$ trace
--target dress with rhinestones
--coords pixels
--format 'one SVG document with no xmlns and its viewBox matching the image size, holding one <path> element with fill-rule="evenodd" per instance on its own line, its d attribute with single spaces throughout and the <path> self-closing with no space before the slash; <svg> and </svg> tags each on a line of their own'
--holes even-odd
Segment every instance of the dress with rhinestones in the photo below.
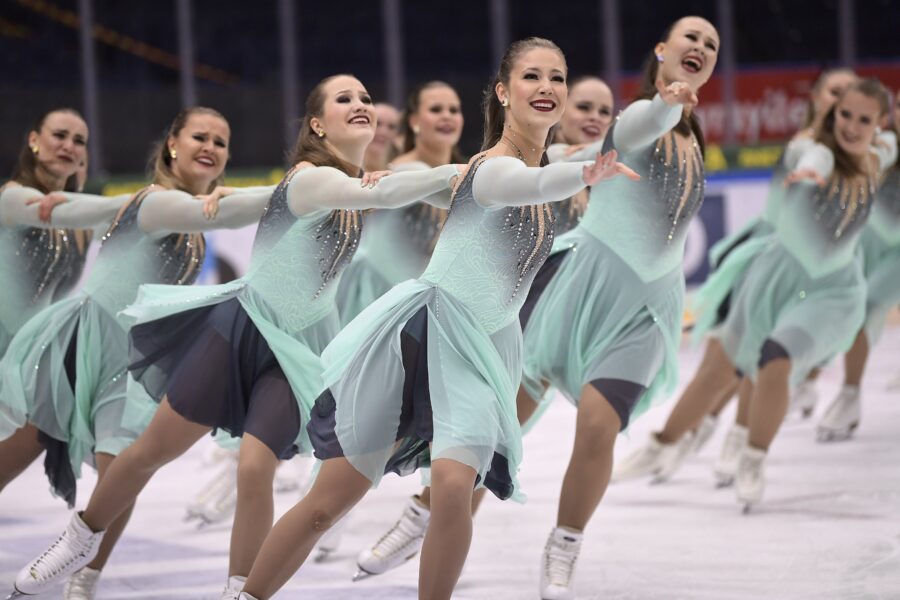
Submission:
<svg viewBox="0 0 900 600">
<path fill-rule="evenodd" d="M 365 233 L 360 240 L 359 247 L 341 279 L 336 296 L 341 323 L 345 325 L 376 299 L 400 282 L 419 277 L 426 265 L 438 233 L 447 212 L 426 202 L 399 209 L 373 211 L 365 217 Z M 426 170 L 431 168 L 425 163 L 418 160 L 388 167 L 395 173 Z"/>
<path fill-rule="evenodd" d="M 699 315 L 694 334 L 700 336 L 709 331 L 715 320 L 705 307 L 716 306 L 725 294 L 732 293 L 731 309 L 727 318 L 713 333 L 723 346 L 736 368 L 751 378 L 755 377 L 762 347 L 767 338 L 781 345 L 791 358 L 791 382 L 798 383 L 815 367 L 848 348 L 864 323 L 866 291 L 859 241 L 877 193 L 878 177 L 846 177 L 834 171 L 834 157 L 828 148 L 817 143 L 804 153 L 798 164 L 798 169 L 813 169 L 827 181 L 824 189 L 809 181 L 792 184 L 787 191 L 774 235 L 749 241 L 733 252 L 697 293 L 696 300 Z M 872 155 L 882 171 L 896 160 L 896 147 L 896 142 Z"/>
<path fill-rule="evenodd" d="M 867 283 L 866 320 L 866 331 L 869 343 L 873 344 L 879 339 L 888 314 L 892 308 L 900 303 L 900 168 L 896 164 L 886 174 L 877 194 L 870 217 L 862 233 L 860 242 L 862 247 L 864 271 Z"/>
<path fill-rule="evenodd" d="M 81 461 L 91 460 L 94 453 L 119 454 L 141 431 L 127 423 L 126 372 L 128 349 L 127 322 L 117 314 L 133 300 L 141 283 L 162 282 L 187 286 L 195 280 L 203 261 L 205 246 L 200 233 L 171 233 L 180 230 L 196 232 L 226 226 L 242 226 L 258 220 L 263 206 L 252 207 L 223 200 L 217 218 L 209 221 L 202 216 L 201 203 L 182 192 L 150 187 L 138 193 L 114 215 L 93 268 L 81 292 L 45 308 L 26 323 L 14 337 L 0 367 L 0 434 L 4 438 L 27 421 L 39 428 L 48 453 L 45 462 L 55 492 L 73 502 L 75 478 L 80 474 Z M 110 199 L 89 196 L 80 200 L 73 194 L 70 202 L 57 206 L 52 215 L 53 222 L 78 227 L 87 226 L 83 216 L 109 205 Z"/>
<path fill-rule="evenodd" d="M 291 170 L 268 198 L 254 244 L 247 274 L 227 284 L 182 289 L 174 286 L 142 285 L 136 302 L 123 313 L 135 323 L 130 332 L 129 371 L 157 402 L 166 396 L 173 409 L 188 420 L 222 430 L 236 438 L 248 432 L 268 446 L 276 456 L 284 457 L 309 450 L 304 428 L 312 403 L 322 388 L 319 354 L 340 328 L 334 297 L 342 274 L 356 251 L 363 228 L 364 209 L 397 207 L 442 194 L 445 202 L 449 197 L 449 182 L 458 173 L 453 165 L 426 171 L 391 175 L 372 188 L 361 188 L 360 181 L 328 166 Z"/>
<path fill-rule="evenodd" d="M 78 233 L 71 229 L 46 228 L 37 217 L 37 205 L 26 206 L 25 202 L 30 199 L 42 197 L 44 193 L 31 188 L 9 185 L 0 194 L 0 254 L 4 257 L 0 262 L 0 331 L 0 357 L 2 357 L 13 336 L 26 321 L 60 297 L 65 283 L 79 277 L 84 266 L 75 237 Z M 106 208 L 112 210 L 111 218 L 123 201 L 107 203 Z"/>
<path fill-rule="evenodd" d="M 623 380 L 643 386 L 647 390 L 632 411 L 631 419 L 645 410 L 660 390 L 671 390 L 677 379 L 677 351 L 680 335 L 684 288 L 682 260 L 688 225 L 704 198 L 704 173 L 702 156 L 695 139 L 680 136 L 673 131 L 681 117 L 681 106 L 668 106 L 658 95 L 652 100 L 638 100 L 623 111 L 606 136 L 604 150 L 617 150 L 620 160 L 642 175 L 638 182 L 616 177 L 593 186 L 588 210 L 575 230 L 557 239 L 553 254 L 538 277 L 550 280 L 525 324 L 525 385 L 533 398 L 551 397 L 543 393 L 543 381 L 560 391 L 575 404 L 585 384 L 603 378 Z"/>
<path fill-rule="evenodd" d="M 471 466 L 478 474 L 478 482 L 503 499 L 517 496 L 516 474 L 521 457 L 521 433 L 516 417 L 515 397 L 521 374 L 521 332 L 517 316 L 536 272 L 550 251 L 554 237 L 552 213 L 545 202 L 563 200 L 584 187 L 581 163 L 556 164 L 534 169 L 511 157 L 477 158 L 457 188 L 448 215 L 428 265 L 419 279 L 403 282 L 375 301 L 341 331 L 322 354 L 326 390 L 316 401 L 308 430 L 318 458 L 343 456 L 375 485 L 388 470 L 404 474 L 429 465 L 432 458 L 449 458 Z"/>
</svg>

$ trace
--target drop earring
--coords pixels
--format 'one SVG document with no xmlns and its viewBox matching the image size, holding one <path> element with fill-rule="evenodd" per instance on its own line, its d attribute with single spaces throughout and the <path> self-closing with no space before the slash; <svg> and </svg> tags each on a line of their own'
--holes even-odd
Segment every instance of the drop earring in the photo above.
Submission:
<svg viewBox="0 0 900 600">
<path fill-rule="evenodd" d="M 176 148 L 170 148 L 169 153 L 170 158 L 174 160 L 177 158 L 177 153 L 175 149 Z"/>
</svg>

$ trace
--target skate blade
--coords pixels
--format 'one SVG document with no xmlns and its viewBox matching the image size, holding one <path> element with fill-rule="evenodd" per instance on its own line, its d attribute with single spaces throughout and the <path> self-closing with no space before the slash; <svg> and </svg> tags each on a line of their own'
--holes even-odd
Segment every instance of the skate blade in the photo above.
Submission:
<svg viewBox="0 0 900 600">
<path fill-rule="evenodd" d="M 803 408 L 801 411 L 801 415 L 803 419 L 808 419 L 812 417 L 814 412 L 814 408 Z"/>
<path fill-rule="evenodd" d="M 317 563 L 321 563 L 326 561 L 330 559 L 334 552 L 334 549 L 327 549 L 319 548 L 316 555 L 313 560 Z"/>
<path fill-rule="evenodd" d="M 734 476 L 728 476 L 716 473 L 715 475 L 716 479 L 715 485 L 716 489 L 722 489 L 727 488 L 732 486 L 734 482 Z"/>
<path fill-rule="evenodd" d="M 358 582 L 375 576 L 375 574 L 366 571 L 359 567 L 358 568 L 357 572 L 353 575 L 352 580 L 354 582 Z"/>
<path fill-rule="evenodd" d="M 748 502 L 745 502 L 742 508 L 742 515 L 746 515 L 750 514 L 752 507 L 752 503 Z"/>
<path fill-rule="evenodd" d="M 855 424 L 844 430 L 839 430 L 819 429 L 817 433 L 817 441 L 825 443 L 849 440 L 851 438 L 857 425 Z"/>
<path fill-rule="evenodd" d="M 27 596 L 29 596 L 28 595 L 21 592 L 16 589 L 14 589 L 7 597 L 6 595 L 6 600 L 12 600 L 18 598 L 23 598 Z"/>
</svg>

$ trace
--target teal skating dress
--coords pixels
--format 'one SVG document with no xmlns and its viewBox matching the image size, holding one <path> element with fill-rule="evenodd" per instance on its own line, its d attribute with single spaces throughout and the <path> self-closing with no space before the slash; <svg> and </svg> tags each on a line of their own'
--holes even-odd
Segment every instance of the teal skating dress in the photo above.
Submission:
<svg viewBox="0 0 900 600">
<path fill-rule="evenodd" d="M 449 197 L 449 180 L 457 175 L 456 167 L 450 165 L 429 171 L 391 175 L 372 188 L 361 188 L 360 181 L 328 166 L 291 170 L 273 192 L 243 194 L 268 201 L 254 243 L 250 266 L 245 276 L 226 284 L 185 289 L 162 285 L 142 285 L 136 302 L 122 314 L 131 321 L 129 371 L 156 402 L 166 397 L 172 408 L 187 420 L 222 430 L 236 438 L 248 433 L 261 441 L 279 458 L 310 451 L 304 429 L 313 401 L 322 388 L 320 353 L 340 328 L 335 298 L 341 276 L 357 249 L 363 227 L 363 209 L 395 207 L 436 196 Z"/>
<path fill-rule="evenodd" d="M 867 286 L 866 315 L 865 329 L 869 343 L 873 346 L 880 337 L 889 311 L 900 303 L 900 167 L 894 165 L 887 173 L 877 193 L 870 217 L 860 239 L 863 255 L 863 265 Z"/>
<path fill-rule="evenodd" d="M 81 463 L 97 453 L 118 454 L 135 439 L 147 422 L 129 419 L 129 403 L 126 391 L 126 373 L 128 349 L 127 322 L 117 314 L 133 300 L 141 283 L 163 282 L 181 285 L 193 283 L 203 262 L 205 247 L 202 235 L 171 232 L 181 230 L 197 232 L 225 225 L 243 226 L 257 220 L 263 207 L 223 201 L 216 220 L 203 218 L 201 203 L 183 192 L 151 187 L 138 193 L 116 213 L 103 239 L 100 253 L 85 286 L 78 294 L 47 307 L 27 322 L 14 337 L 0 366 L 0 436 L 7 437 L 28 421 L 38 428 L 47 450 L 45 465 L 54 492 L 73 504 L 76 478 L 80 475 Z M 53 222 L 80 228 L 109 219 L 110 199 L 69 193 L 70 201 L 54 209 Z"/>
<path fill-rule="evenodd" d="M 406 475 L 438 458 L 454 459 L 478 471 L 477 481 L 502 499 L 520 498 L 515 477 L 521 457 L 521 434 L 516 415 L 515 397 L 521 374 L 521 331 L 517 317 L 537 270 L 550 252 L 554 236 L 552 211 L 543 202 L 563 200 L 584 187 L 580 162 L 529 168 L 515 158 L 476 158 L 455 191 L 449 213 L 427 268 L 419 279 L 400 283 L 368 307 L 331 342 L 322 355 L 325 391 L 316 401 L 308 429 L 318 459 L 343 456 L 375 485 L 388 470 Z"/>
<path fill-rule="evenodd" d="M 336 300 L 342 326 L 346 325 L 371 303 L 398 283 L 418 277 L 426 266 L 439 231 L 445 217 L 445 211 L 426 203 L 419 203 L 399 209 L 373 211 L 366 215 L 365 235 L 361 237 L 357 251 L 342 277 L 336 295 Z M 425 162 L 413 161 L 389 167 L 394 173 L 427 170 L 431 168 Z"/>
<path fill-rule="evenodd" d="M 557 239 L 553 254 L 543 269 L 552 277 L 535 306 L 524 329 L 525 362 L 523 383 L 533 399 L 542 398 L 542 382 L 548 382 L 576 405 L 584 386 L 591 383 L 600 390 L 618 413 L 623 429 L 633 417 L 646 410 L 659 390 L 672 390 L 677 378 L 677 349 L 680 336 L 684 289 L 682 260 L 689 221 L 700 207 L 704 192 L 703 158 L 696 140 L 680 137 L 672 130 L 681 119 L 682 106 L 667 106 L 658 94 L 653 100 L 637 100 L 621 113 L 604 140 L 603 150 L 618 150 L 619 159 L 643 176 L 638 182 L 616 177 L 592 187 L 590 204 L 578 227 Z M 610 380 L 621 395 L 605 389 Z"/>
<path fill-rule="evenodd" d="M 77 281 L 83 271 L 86 242 L 79 247 L 77 236 L 85 234 L 72 229 L 48 228 L 44 226 L 32 226 L 27 224 L 37 220 L 37 206 L 25 206 L 25 200 L 44 196 L 42 192 L 31 188 L 9 185 L 0 192 L 0 255 L 5 257 L 0 263 L 0 322 L 0 358 L 4 353 L 12 338 L 22 325 L 41 310 L 62 297 L 70 290 L 73 280 Z M 120 199 L 117 204 L 111 202 L 109 206 L 113 212 L 122 204 Z"/>
<path fill-rule="evenodd" d="M 755 379 L 764 344 L 769 341 L 779 344 L 791 360 L 791 384 L 797 384 L 815 367 L 848 348 L 865 321 L 866 283 L 858 253 L 858 242 L 873 205 L 877 188 L 877 179 L 846 178 L 835 172 L 833 153 L 823 145 L 815 144 L 804 153 L 796 169 L 813 169 L 828 182 L 824 189 L 805 181 L 792 184 L 787 191 L 774 235 L 750 241 L 730 254 L 720 270 L 713 274 L 697 293 L 696 302 L 699 315 L 695 335 L 700 336 L 709 331 L 715 321 L 707 307 L 716 306 L 723 296 L 733 290 L 731 311 L 723 324 L 711 334 L 720 341 L 735 367 L 746 376 Z M 889 146 L 876 154 L 882 170 L 896 159 L 896 140 Z"/>
</svg>

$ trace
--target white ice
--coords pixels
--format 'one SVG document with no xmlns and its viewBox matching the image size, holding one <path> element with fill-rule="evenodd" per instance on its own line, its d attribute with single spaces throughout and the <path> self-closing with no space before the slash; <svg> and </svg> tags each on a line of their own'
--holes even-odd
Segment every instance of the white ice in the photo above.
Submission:
<svg viewBox="0 0 900 600">
<path fill-rule="evenodd" d="M 861 425 L 851 442 L 824 444 L 815 442 L 814 424 L 838 389 L 842 375 L 840 363 L 831 364 L 819 380 L 822 399 L 812 420 L 790 415 L 773 446 L 767 466 L 767 490 L 763 504 L 749 516 L 742 515 L 731 490 L 715 490 L 710 468 L 726 430 L 722 425 L 701 455 L 693 459 L 667 484 L 652 486 L 643 480 L 611 485 L 589 528 L 578 567 L 578 598 L 640 599 L 675 598 L 721 599 L 738 598 L 839 599 L 900 598 L 900 389 L 888 392 L 888 385 L 900 371 L 900 327 L 889 330 L 873 353 L 863 389 L 864 414 Z M 131 522 L 102 577 L 99 599 L 217 599 L 226 577 L 229 527 L 220 526 L 201 531 L 182 521 L 186 503 L 212 471 L 202 465 L 206 441 L 158 474 L 141 496 Z M 477 519 L 469 560 L 454 597 L 464 599 L 516 600 L 537 598 L 538 563 L 547 534 L 554 523 L 560 482 L 571 450 L 575 410 L 559 398 L 525 441 L 525 460 L 519 477 L 529 500 L 522 505 L 488 499 Z M 417 561 L 385 575 L 351 584 L 356 552 L 376 539 L 397 517 L 405 497 L 417 489 L 418 477 L 388 477 L 355 511 L 338 554 L 329 563 L 305 565 L 276 598 L 401 600 L 416 598 Z M 64 502 L 50 497 L 39 461 L 0 494 L 0 593 L 8 590 L 17 570 L 60 532 L 69 518 Z M 621 457 L 664 421 L 675 396 L 642 417 L 620 441 L 616 451 Z M 692 375 L 699 352 L 686 347 L 682 352 L 682 385 Z M 83 507 L 96 479 L 90 471 L 79 484 L 78 505 Z M 296 499 L 295 492 L 277 496 L 277 509 L 284 512 Z M 733 405 L 724 415 L 724 423 L 733 416 Z M 45 598 L 60 598 L 58 589 Z"/>
</svg>

